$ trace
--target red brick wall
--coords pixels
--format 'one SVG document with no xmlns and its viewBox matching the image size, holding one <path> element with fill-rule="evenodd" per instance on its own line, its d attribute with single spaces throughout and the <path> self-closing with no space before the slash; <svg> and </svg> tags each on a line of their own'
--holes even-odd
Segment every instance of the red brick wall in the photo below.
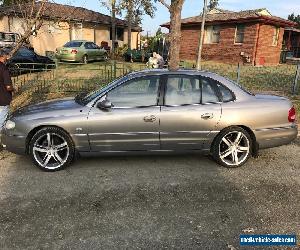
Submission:
<svg viewBox="0 0 300 250">
<path fill-rule="evenodd" d="M 260 27 L 259 31 L 259 35 L 258 39 L 256 56 L 255 65 L 260 65 L 264 63 L 266 65 L 275 65 L 279 64 L 282 45 L 283 36 L 284 32 L 284 28 L 280 28 L 279 37 L 279 39 L 276 46 L 272 46 L 274 30 L 275 26 L 262 24 Z"/>
<path fill-rule="evenodd" d="M 220 34 L 220 40 L 218 44 L 203 44 L 203 56 L 204 60 L 222 61 L 223 62 L 236 63 L 241 61 L 240 53 L 243 52 L 250 56 L 252 63 L 256 40 L 257 30 L 257 24 L 253 23 L 248 23 L 245 28 L 244 43 L 242 44 L 234 44 L 236 24 L 229 24 L 221 25 Z M 199 39 L 200 26 L 194 26 L 190 27 L 182 27 L 182 34 L 180 56 L 182 60 L 196 60 L 197 56 Z"/>
</svg>

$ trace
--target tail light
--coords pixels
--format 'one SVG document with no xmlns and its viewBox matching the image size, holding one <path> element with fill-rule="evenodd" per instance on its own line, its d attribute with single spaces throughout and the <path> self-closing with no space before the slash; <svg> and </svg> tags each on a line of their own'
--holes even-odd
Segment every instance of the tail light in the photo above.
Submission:
<svg viewBox="0 0 300 250">
<path fill-rule="evenodd" d="M 78 51 L 76 49 L 72 49 L 71 52 L 73 54 L 77 54 Z"/>
<path fill-rule="evenodd" d="M 291 122 L 295 122 L 296 118 L 296 111 L 294 107 L 293 107 L 289 110 L 288 115 L 288 121 Z"/>
</svg>

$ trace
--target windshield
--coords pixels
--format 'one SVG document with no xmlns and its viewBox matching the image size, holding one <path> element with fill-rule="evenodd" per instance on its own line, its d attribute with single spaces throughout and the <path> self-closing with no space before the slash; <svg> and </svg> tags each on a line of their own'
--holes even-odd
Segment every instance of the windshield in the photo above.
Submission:
<svg viewBox="0 0 300 250">
<path fill-rule="evenodd" d="M 77 47 L 81 47 L 81 46 L 83 42 L 80 42 L 72 41 L 67 43 L 63 46 L 67 48 Z"/>
<path fill-rule="evenodd" d="M 102 92 L 108 90 L 111 86 L 112 85 L 118 81 L 119 79 L 123 77 L 122 75 L 121 77 L 120 77 L 116 79 L 112 82 L 110 84 L 106 85 L 103 87 L 94 91 L 90 92 L 82 92 L 75 97 L 75 101 L 80 104 L 82 105 L 86 105 L 90 102 L 97 98 Z"/>
</svg>

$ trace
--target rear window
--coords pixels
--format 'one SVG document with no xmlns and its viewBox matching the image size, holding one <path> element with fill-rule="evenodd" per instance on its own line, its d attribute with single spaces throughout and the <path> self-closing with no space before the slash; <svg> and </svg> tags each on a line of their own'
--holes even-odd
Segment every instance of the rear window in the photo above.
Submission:
<svg viewBox="0 0 300 250">
<path fill-rule="evenodd" d="M 68 48 L 75 47 L 81 47 L 82 43 L 83 42 L 78 42 L 72 41 L 67 43 L 63 46 Z"/>
<path fill-rule="evenodd" d="M 220 84 L 217 84 L 218 87 L 222 96 L 222 101 L 225 102 L 229 102 L 234 100 L 234 97 L 231 91 L 226 87 Z"/>
</svg>

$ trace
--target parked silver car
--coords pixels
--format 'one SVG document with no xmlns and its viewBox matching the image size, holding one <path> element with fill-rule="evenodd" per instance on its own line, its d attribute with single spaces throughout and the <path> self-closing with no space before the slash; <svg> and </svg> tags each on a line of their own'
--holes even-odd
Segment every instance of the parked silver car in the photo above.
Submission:
<svg viewBox="0 0 300 250">
<path fill-rule="evenodd" d="M 82 156 L 95 155 L 181 153 L 198 153 L 211 154 L 218 163 L 226 167 L 238 167 L 245 163 L 251 155 L 257 155 L 259 149 L 274 147 L 290 143 L 297 137 L 297 129 L 295 109 L 290 101 L 284 97 L 268 95 L 254 95 L 246 91 L 234 82 L 213 73 L 191 70 L 181 70 L 174 72 L 166 70 L 147 70 L 129 74 L 113 82 L 104 88 L 88 94 L 79 95 L 75 98 L 69 98 L 50 101 L 20 109 L 11 115 L 7 121 L 4 129 L 3 142 L 7 150 L 19 154 L 29 154 L 36 165 L 45 171 L 58 171 L 71 163 L 77 154 Z"/>
</svg>

